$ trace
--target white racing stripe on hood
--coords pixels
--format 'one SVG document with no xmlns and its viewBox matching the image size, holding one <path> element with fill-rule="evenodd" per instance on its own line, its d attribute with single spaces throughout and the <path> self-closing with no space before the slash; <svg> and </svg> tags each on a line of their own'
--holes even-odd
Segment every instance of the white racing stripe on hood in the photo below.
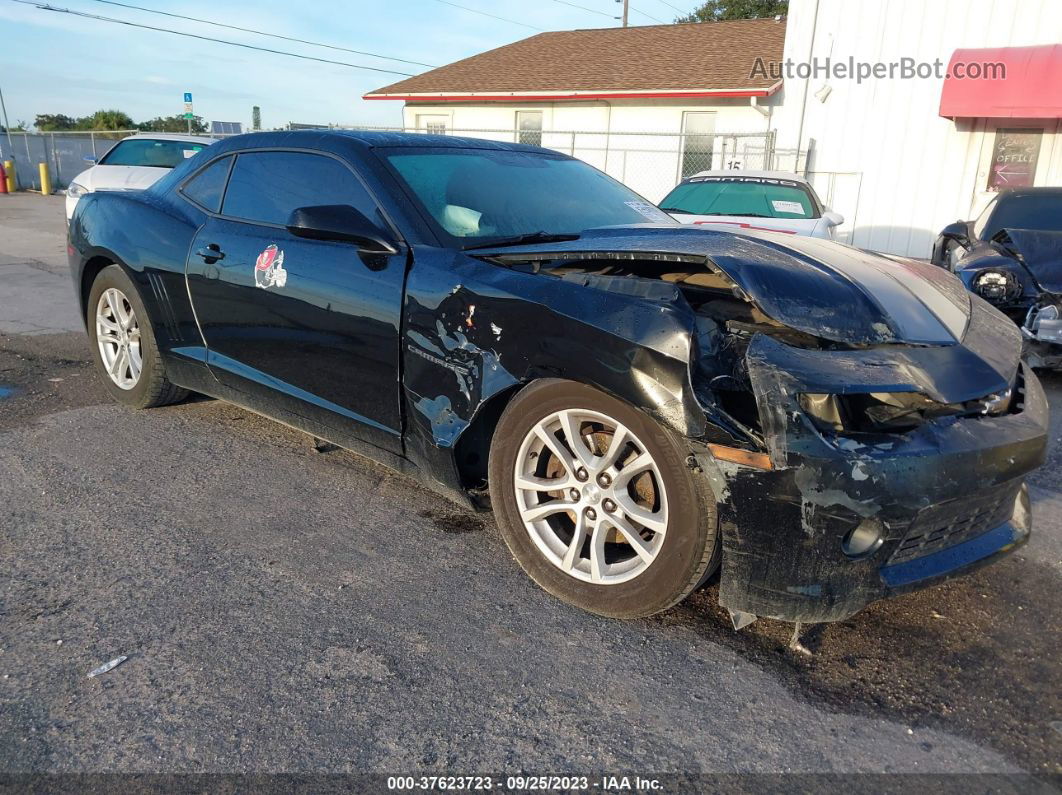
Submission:
<svg viewBox="0 0 1062 795">
<path fill-rule="evenodd" d="M 844 258 L 838 257 L 834 246 L 814 238 L 801 237 L 786 241 L 786 245 L 815 260 L 827 268 L 840 274 L 861 288 L 897 326 L 897 331 L 909 342 L 932 344 L 950 344 L 961 341 L 968 321 L 968 314 L 923 277 L 911 271 L 910 265 L 852 248 L 847 248 Z"/>
</svg>

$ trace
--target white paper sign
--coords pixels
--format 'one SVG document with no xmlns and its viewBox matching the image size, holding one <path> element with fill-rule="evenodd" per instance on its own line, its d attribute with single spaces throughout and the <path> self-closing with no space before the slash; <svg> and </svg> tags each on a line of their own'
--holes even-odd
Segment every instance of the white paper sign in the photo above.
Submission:
<svg viewBox="0 0 1062 795">
<path fill-rule="evenodd" d="M 625 204 L 651 221 L 656 222 L 670 222 L 672 218 L 655 206 L 647 202 L 641 201 L 626 201 Z"/>
<path fill-rule="evenodd" d="M 775 212 L 781 212 L 801 215 L 805 215 L 805 211 L 801 203 L 795 201 L 781 200 L 773 200 L 771 202 Z"/>
</svg>

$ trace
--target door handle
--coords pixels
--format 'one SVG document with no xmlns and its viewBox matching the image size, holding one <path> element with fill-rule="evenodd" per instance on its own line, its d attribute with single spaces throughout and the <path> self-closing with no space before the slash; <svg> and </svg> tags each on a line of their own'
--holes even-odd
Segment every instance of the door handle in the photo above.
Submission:
<svg viewBox="0 0 1062 795">
<path fill-rule="evenodd" d="M 224 259 L 225 255 L 217 244 L 212 243 L 195 251 L 195 255 L 203 259 L 208 264 L 212 264 L 220 260 Z"/>
</svg>

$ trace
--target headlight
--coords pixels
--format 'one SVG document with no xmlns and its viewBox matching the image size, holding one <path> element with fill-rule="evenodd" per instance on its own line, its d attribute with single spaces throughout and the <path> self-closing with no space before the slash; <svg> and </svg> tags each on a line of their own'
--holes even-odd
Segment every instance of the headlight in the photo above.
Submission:
<svg viewBox="0 0 1062 795">
<path fill-rule="evenodd" d="M 845 394 L 800 394 L 799 401 L 802 409 L 820 431 L 828 434 L 847 433 L 903 433 L 914 429 L 929 421 L 952 416 L 972 417 L 1003 414 L 1010 410 L 1014 396 L 1013 389 L 963 403 L 943 404 L 923 394 L 912 392 Z"/>
<path fill-rule="evenodd" d="M 986 270 L 976 275 L 973 280 L 973 288 L 976 293 L 989 302 L 998 303 L 1014 298 L 1020 291 L 1020 286 L 1016 278 L 1011 272 L 1000 270 Z"/>
<path fill-rule="evenodd" d="M 90 192 L 87 188 L 75 182 L 71 182 L 66 191 L 67 195 L 78 198 Z"/>
</svg>

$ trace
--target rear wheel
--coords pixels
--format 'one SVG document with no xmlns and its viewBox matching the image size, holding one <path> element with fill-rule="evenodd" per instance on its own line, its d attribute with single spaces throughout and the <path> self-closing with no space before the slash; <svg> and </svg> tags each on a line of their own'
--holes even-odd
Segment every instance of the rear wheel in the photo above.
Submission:
<svg viewBox="0 0 1062 795">
<path fill-rule="evenodd" d="M 628 618 L 648 615 L 663 610 L 687 596 L 718 563 L 715 503 L 709 488 L 686 467 L 685 454 L 676 437 L 638 409 L 588 386 L 549 378 L 527 387 L 514 398 L 500 419 L 491 447 L 489 479 L 492 501 L 505 542 L 521 566 L 543 588 L 567 602 L 602 615 Z"/>
<path fill-rule="evenodd" d="M 184 399 L 188 392 L 167 380 L 147 312 L 132 281 L 118 265 L 109 265 L 98 274 L 91 288 L 87 308 L 87 324 L 95 361 L 108 391 L 118 401 L 135 408 L 146 408 L 164 405 Z"/>
</svg>

